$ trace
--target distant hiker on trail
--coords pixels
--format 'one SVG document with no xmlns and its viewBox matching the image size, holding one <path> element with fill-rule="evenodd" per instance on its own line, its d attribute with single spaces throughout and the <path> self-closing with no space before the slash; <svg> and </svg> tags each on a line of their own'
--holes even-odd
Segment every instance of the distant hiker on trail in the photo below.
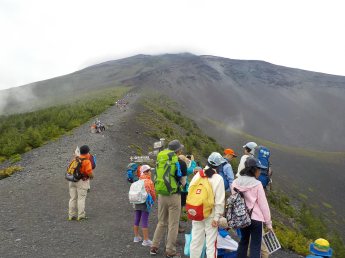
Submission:
<svg viewBox="0 0 345 258">
<path fill-rule="evenodd" d="M 155 189 L 158 196 L 158 223 L 154 235 L 153 241 L 150 252 L 151 255 L 156 255 L 162 239 L 167 230 L 166 248 L 165 246 L 166 253 L 166 257 L 180 257 L 180 254 L 176 252 L 176 246 L 181 208 L 181 195 L 179 194 L 181 186 L 184 187 L 186 183 L 186 172 L 181 171 L 180 164 L 178 157 L 182 152 L 183 146 L 178 140 L 174 140 L 168 143 L 168 149 L 161 151 L 157 156 L 157 160 L 155 184 Z"/>
<path fill-rule="evenodd" d="M 146 191 L 149 196 L 147 198 L 145 203 L 137 204 L 134 205 L 135 210 L 134 229 L 134 242 L 138 242 L 142 241 L 142 237 L 139 234 L 139 225 L 141 220 L 141 224 L 143 236 L 143 240 L 142 245 L 145 246 L 151 246 L 152 242 L 149 238 L 148 226 L 148 222 L 149 214 L 151 210 L 152 203 L 156 201 L 156 195 L 153 183 L 151 179 L 151 167 L 147 165 L 142 165 L 140 169 L 141 176 L 140 174 L 139 180 L 144 180 L 144 186 Z"/>
<path fill-rule="evenodd" d="M 333 250 L 330 248 L 330 244 L 329 243 L 326 239 L 320 238 L 310 244 L 309 249 L 311 253 L 310 255 L 306 256 L 306 258 L 325 258 L 332 257 Z"/>
<path fill-rule="evenodd" d="M 240 172 L 241 176 L 234 180 L 232 186 L 232 194 L 234 194 L 238 191 L 243 193 L 246 205 L 250 212 L 251 222 L 249 226 L 240 229 L 241 233 L 241 239 L 239 245 L 237 256 L 239 258 L 246 258 L 249 244 L 249 239 L 251 239 L 250 244 L 250 258 L 260 258 L 263 226 L 264 222 L 268 229 L 273 232 L 270 211 L 263 186 L 259 180 L 257 180 L 260 174 L 260 170 L 265 168 L 257 159 L 250 157 L 245 162 L 245 168 Z"/>
<path fill-rule="evenodd" d="M 183 213 L 184 208 L 186 204 L 186 200 L 188 193 L 188 189 L 189 185 L 188 176 L 193 173 L 194 169 L 196 166 L 196 161 L 195 163 L 194 158 L 192 155 L 188 155 L 189 157 L 182 155 L 179 155 L 179 160 L 182 174 L 183 172 L 184 174 L 183 170 L 185 170 L 187 175 L 186 179 L 186 183 L 184 187 L 181 190 L 181 216 L 180 220 L 182 219 Z M 179 233 L 183 233 L 185 232 L 185 228 L 182 227 L 180 221 L 179 228 Z M 183 162 L 186 164 L 185 166 L 183 163 Z M 192 159 L 193 157 L 193 161 Z"/>
<path fill-rule="evenodd" d="M 88 189 L 90 188 L 90 179 L 94 179 L 93 178 L 92 164 L 90 160 L 90 153 L 89 155 L 90 150 L 87 145 L 80 146 L 80 156 L 78 157 L 81 161 L 81 165 L 80 170 L 82 177 L 79 181 L 75 182 L 69 182 L 69 191 L 70 195 L 69 206 L 69 213 L 68 220 L 79 220 L 77 221 L 83 220 L 87 218 L 85 214 L 85 203 Z"/>
<path fill-rule="evenodd" d="M 101 132 L 105 131 L 105 127 L 103 123 L 98 119 L 96 119 L 95 123 L 96 127 L 96 131 L 97 133 L 101 133 Z"/>
<path fill-rule="evenodd" d="M 240 172 L 245 168 L 245 162 L 248 157 L 253 157 L 254 155 L 255 147 L 257 147 L 257 144 L 254 142 L 247 142 L 243 147 L 244 151 L 244 155 L 241 158 L 238 168 L 237 172 L 236 177 L 238 177 L 240 176 Z"/>
<path fill-rule="evenodd" d="M 232 159 L 237 157 L 237 156 L 233 150 L 229 148 L 224 150 L 223 162 L 222 163 L 217 169 L 219 175 L 222 176 L 226 193 L 226 200 L 230 195 L 230 188 L 232 183 L 234 179 L 234 175 L 232 167 L 230 163 L 230 162 Z"/>
<path fill-rule="evenodd" d="M 223 179 L 217 172 L 217 168 L 221 165 L 224 160 L 220 153 L 214 152 L 208 157 L 207 166 L 196 174 L 193 178 L 190 184 L 189 194 L 186 207 L 190 219 L 192 219 L 192 238 L 190 246 L 190 258 L 200 258 L 203 248 L 206 235 L 206 251 L 207 257 L 217 257 L 217 248 L 216 243 L 218 232 L 219 219 L 224 215 L 225 193 Z M 201 197 L 204 202 L 198 204 Z M 201 181 L 204 177 L 208 181 Z"/>
</svg>

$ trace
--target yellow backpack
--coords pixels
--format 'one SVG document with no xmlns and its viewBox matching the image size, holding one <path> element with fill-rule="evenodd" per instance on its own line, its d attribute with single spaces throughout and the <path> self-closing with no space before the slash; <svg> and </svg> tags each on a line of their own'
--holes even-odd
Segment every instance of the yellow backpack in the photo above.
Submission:
<svg viewBox="0 0 345 258">
<path fill-rule="evenodd" d="M 188 217 L 191 220 L 201 221 L 209 217 L 214 207 L 214 195 L 211 184 L 208 179 L 203 170 L 199 171 L 200 178 L 193 182 L 189 187 L 186 203 L 186 209 Z"/>
<path fill-rule="evenodd" d="M 73 182 L 78 182 L 83 176 L 82 172 L 80 170 L 82 165 L 82 161 L 86 160 L 86 158 L 81 158 L 77 157 L 72 160 L 67 169 L 67 171 L 65 175 L 66 180 Z"/>
</svg>

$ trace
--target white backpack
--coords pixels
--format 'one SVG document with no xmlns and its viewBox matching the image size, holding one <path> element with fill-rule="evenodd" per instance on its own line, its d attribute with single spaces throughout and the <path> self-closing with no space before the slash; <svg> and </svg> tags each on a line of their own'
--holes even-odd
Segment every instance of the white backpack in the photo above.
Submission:
<svg viewBox="0 0 345 258">
<path fill-rule="evenodd" d="M 132 182 L 129 192 L 129 202 L 133 204 L 138 204 L 145 203 L 147 198 L 148 194 L 146 191 L 144 184 L 144 180 L 139 180 L 133 183 Z"/>
</svg>

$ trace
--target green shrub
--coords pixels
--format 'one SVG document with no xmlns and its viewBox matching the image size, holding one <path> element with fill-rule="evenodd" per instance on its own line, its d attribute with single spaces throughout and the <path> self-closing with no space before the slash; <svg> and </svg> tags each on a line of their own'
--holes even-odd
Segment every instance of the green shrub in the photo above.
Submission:
<svg viewBox="0 0 345 258">
<path fill-rule="evenodd" d="M 274 230 L 283 248 L 286 249 L 292 250 L 301 255 L 307 255 L 308 253 L 308 248 L 310 241 L 309 239 L 305 237 L 296 230 L 294 229 L 289 228 L 281 223 L 275 221 L 274 224 Z"/>
<path fill-rule="evenodd" d="M 3 178 L 11 176 L 14 173 L 22 170 L 22 167 L 18 166 L 10 166 L 12 167 L 8 167 L 4 169 L 1 169 L 0 172 L 0 179 L 4 179 Z"/>
<path fill-rule="evenodd" d="M 279 191 L 273 191 L 269 193 L 267 197 L 270 204 L 271 205 L 276 208 L 281 212 L 291 218 L 296 218 L 297 216 L 297 214 L 295 208 L 291 205 L 290 200 L 283 192 Z"/>
<path fill-rule="evenodd" d="M 21 161 L 21 155 L 19 154 L 15 154 L 10 157 L 10 161 L 11 163 L 15 163 Z"/>
</svg>

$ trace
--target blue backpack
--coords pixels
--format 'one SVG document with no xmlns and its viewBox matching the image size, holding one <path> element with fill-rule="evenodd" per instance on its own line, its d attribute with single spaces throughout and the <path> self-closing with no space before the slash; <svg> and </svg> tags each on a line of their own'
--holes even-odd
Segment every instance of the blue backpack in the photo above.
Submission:
<svg viewBox="0 0 345 258">
<path fill-rule="evenodd" d="M 268 173 L 270 165 L 270 160 L 269 162 L 270 156 L 270 150 L 266 147 L 262 146 L 258 146 L 256 147 L 255 148 L 255 158 L 256 158 L 260 161 L 262 165 L 263 165 L 268 168 L 266 169 L 261 169 L 261 173 L 258 179 L 258 180 L 262 182 L 264 188 L 266 188 L 266 187 L 270 181 L 270 179 Z"/>
<path fill-rule="evenodd" d="M 139 164 L 133 163 L 129 163 L 127 167 L 127 181 L 131 183 L 138 181 L 137 173 L 138 165 Z"/>
<path fill-rule="evenodd" d="M 229 189 L 230 185 L 229 186 L 229 182 L 225 176 L 224 171 L 224 166 L 229 162 L 223 162 L 218 168 L 218 173 L 221 177 L 222 176 L 224 183 L 225 190 Z"/>
</svg>

